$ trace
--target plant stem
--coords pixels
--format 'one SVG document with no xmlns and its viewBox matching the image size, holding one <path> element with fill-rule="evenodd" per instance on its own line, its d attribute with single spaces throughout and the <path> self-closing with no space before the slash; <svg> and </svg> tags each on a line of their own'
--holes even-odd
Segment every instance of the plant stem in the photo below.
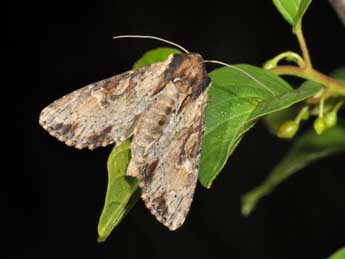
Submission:
<svg viewBox="0 0 345 259">
<path fill-rule="evenodd" d="M 325 99 L 322 97 L 319 104 L 319 117 L 322 118 L 324 113 L 324 103 Z"/>
<path fill-rule="evenodd" d="M 286 52 L 281 53 L 273 58 L 265 62 L 263 66 L 266 69 L 271 69 L 278 66 L 278 64 L 281 60 L 285 59 L 289 61 L 295 62 L 298 66 L 303 67 L 305 67 L 305 63 L 302 57 L 298 54 L 294 52 L 290 51 L 286 51 Z"/>
<path fill-rule="evenodd" d="M 300 122 L 304 117 L 307 114 L 309 118 L 309 108 L 308 106 L 304 106 L 299 112 L 296 118 L 295 117 L 295 122 L 300 123 Z"/>
<path fill-rule="evenodd" d="M 296 59 L 299 66 L 293 66 L 289 65 L 281 66 L 277 66 L 270 69 L 270 70 L 277 75 L 290 75 L 303 78 L 309 80 L 314 81 L 323 85 L 325 90 L 321 97 L 325 99 L 330 96 L 345 96 L 345 84 L 334 79 L 314 69 L 312 65 L 309 53 L 303 33 L 302 29 L 301 20 L 296 25 L 294 32 L 298 40 L 302 53 L 303 58 L 302 63 L 298 57 L 292 56 L 290 52 L 286 52 L 281 54 L 277 56 L 268 62 L 278 62 L 281 58 L 292 57 Z M 320 102 L 320 98 L 315 98 L 316 102 Z"/>
<path fill-rule="evenodd" d="M 298 22 L 296 26 L 295 31 L 300 47 L 302 51 L 303 59 L 304 57 L 305 66 L 307 69 L 311 69 L 312 67 L 312 65 L 308 49 L 306 44 L 305 37 L 304 39 L 302 28 L 301 22 L 302 21 Z"/>
<path fill-rule="evenodd" d="M 329 92 L 334 95 L 340 95 L 345 96 L 345 84 L 334 79 L 312 68 L 301 68 L 301 67 L 286 65 L 288 66 L 279 66 L 275 68 L 271 69 L 271 71 L 277 75 L 290 75 L 300 77 L 309 80 L 314 81 L 323 85 L 324 85 Z"/>
<path fill-rule="evenodd" d="M 333 108 L 332 111 L 336 113 L 337 113 L 340 108 L 344 103 L 344 101 L 342 101 L 338 102 Z"/>
</svg>

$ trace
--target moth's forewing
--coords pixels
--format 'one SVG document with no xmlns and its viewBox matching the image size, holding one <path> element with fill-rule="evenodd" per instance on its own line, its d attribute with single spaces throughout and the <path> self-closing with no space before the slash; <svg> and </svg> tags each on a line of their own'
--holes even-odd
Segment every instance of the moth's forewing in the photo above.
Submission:
<svg viewBox="0 0 345 259">
<path fill-rule="evenodd" d="M 191 204 L 198 176 L 199 163 L 204 124 L 205 111 L 207 100 L 207 88 L 210 84 L 201 57 L 197 55 L 180 55 L 171 62 L 176 64 L 170 72 L 170 77 L 160 95 L 150 107 L 141 115 L 136 126 L 136 131 L 131 145 L 132 157 L 127 174 L 138 178 L 142 191 L 142 197 L 151 212 L 156 218 L 173 231 L 183 224 Z"/>
<path fill-rule="evenodd" d="M 170 61 L 167 61 L 129 71 L 125 73 L 91 84 L 75 91 L 59 99 L 48 106 L 41 113 L 39 121 L 43 128 L 47 130 L 51 135 L 71 146 L 93 149 L 100 146 L 105 146 L 112 143 L 118 144 L 127 139 L 132 135 L 137 120 L 143 112 L 153 101 L 165 81 L 165 72 Z"/>
</svg>

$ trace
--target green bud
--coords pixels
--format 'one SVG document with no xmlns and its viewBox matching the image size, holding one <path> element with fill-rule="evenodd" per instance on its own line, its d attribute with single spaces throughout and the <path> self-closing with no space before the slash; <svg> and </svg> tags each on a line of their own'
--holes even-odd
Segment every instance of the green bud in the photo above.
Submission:
<svg viewBox="0 0 345 259">
<path fill-rule="evenodd" d="M 266 61 L 263 65 L 263 67 L 264 69 L 269 70 L 275 68 L 277 65 L 277 61 L 273 59 Z"/>
<path fill-rule="evenodd" d="M 322 134 L 326 129 L 327 127 L 326 123 L 324 119 L 324 117 L 319 117 L 315 120 L 313 125 L 315 130 L 318 135 Z"/>
<path fill-rule="evenodd" d="M 303 120 L 308 120 L 310 116 L 310 115 L 309 111 L 305 111 L 307 112 L 304 112 L 301 118 Z"/>
<path fill-rule="evenodd" d="M 280 126 L 277 132 L 277 136 L 280 138 L 292 138 L 296 133 L 299 127 L 299 124 L 295 121 L 289 120 L 291 121 L 287 121 L 280 125 Z"/>
<path fill-rule="evenodd" d="M 337 123 L 337 116 L 336 112 L 332 111 L 333 112 L 330 112 L 324 116 L 324 120 L 327 128 L 329 128 L 334 127 Z"/>
</svg>

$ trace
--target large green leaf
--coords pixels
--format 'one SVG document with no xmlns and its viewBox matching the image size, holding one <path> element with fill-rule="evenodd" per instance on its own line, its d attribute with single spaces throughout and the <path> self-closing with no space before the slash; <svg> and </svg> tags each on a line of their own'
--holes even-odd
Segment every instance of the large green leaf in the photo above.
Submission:
<svg viewBox="0 0 345 259">
<path fill-rule="evenodd" d="M 295 90 L 291 88 L 287 82 L 269 71 L 256 67 L 248 65 L 239 65 L 232 68 L 222 68 L 212 71 L 209 75 L 213 82 L 212 86 L 209 92 L 209 101 L 206 114 L 206 127 L 202 151 L 199 178 L 202 185 L 209 188 L 213 181 L 223 168 L 228 158 L 231 154 L 245 132 L 252 127 L 258 118 L 276 111 L 284 109 L 311 96 L 315 95 L 321 88 L 315 85 L 300 88 Z"/>
<path fill-rule="evenodd" d="M 98 241 L 100 242 L 105 241 L 112 231 L 121 221 L 125 217 L 127 213 L 133 206 L 139 198 L 139 192 L 137 180 L 135 178 L 127 177 L 126 174 L 127 167 L 130 159 L 130 148 L 129 150 L 130 141 L 128 140 L 114 148 L 109 156 L 107 165 L 108 169 L 108 183 L 106 197 L 104 207 L 99 220 L 98 229 Z"/>
<path fill-rule="evenodd" d="M 329 257 L 326 259 L 344 259 L 345 257 L 345 247 L 343 247 L 341 248 L 335 252 Z"/>
<path fill-rule="evenodd" d="M 273 2 L 276 7 L 282 15 L 286 21 L 290 23 L 295 28 L 297 24 L 301 22 L 301 20 L 307 9 L 311 3 L 312 0 L 273 0 Z"/>
<path fill-rule="evenodd" d="M 271 172 L 264 182 L 243 196 L 242 201 L 242 214 L 247 215 L 253 210 L 261 198 L 272 192 L 274 188 L 287 178 L 316 160 L 339 153 L 345 152 L 345 128 L 343 124 L 325 131 L 321 136 L 317 135 L 313 129 L 296 139 L 290 150 Z"/>
</svg>

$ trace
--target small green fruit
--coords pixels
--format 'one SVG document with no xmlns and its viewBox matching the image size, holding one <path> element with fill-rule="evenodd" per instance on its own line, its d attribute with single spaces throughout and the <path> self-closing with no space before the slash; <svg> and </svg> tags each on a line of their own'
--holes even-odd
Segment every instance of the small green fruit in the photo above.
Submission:
<svg viewBox="0 0 345 259">
<path fill-rule="evenodd" d="M 336 112 L 333 112 L 333 111 L 329 113 L 324 116 L 324 120 L 327 128 L 329 128 L 334 127 L 337 123 L 337 116 Z"/>
<path fill-rule="evenodd" d="M 299 125 L 297 122 L 290 120 L 291 121 L 287 121 L 280 125 L 280 126 L 277 132 L 277 136 L 280 138 L 292 138 L 296 133 L 299 127 Z"/>
<path fill-rule="evenodd" d="M 326 123 L 324 119 L 324 117 L 319 117 L 315 120 L 313 125 L 315 130 L 318 135 L 322 134 L 326 129 L 327 127 Z"/>
<path fill-rule="evenodd" d="M 309 111 L 305 111 L 307 112 L 304 112 L 301 118 L 301 119 L 306 120 L 308 120 L 310 116 L 310 115 Z"/>
</svg>

